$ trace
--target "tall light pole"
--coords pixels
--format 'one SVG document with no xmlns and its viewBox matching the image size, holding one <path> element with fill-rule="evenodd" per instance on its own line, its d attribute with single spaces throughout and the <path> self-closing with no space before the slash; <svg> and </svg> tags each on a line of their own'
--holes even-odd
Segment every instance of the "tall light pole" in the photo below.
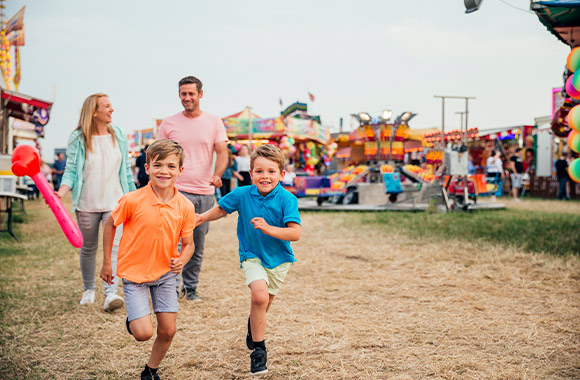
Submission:
<svg viewBox="0 0 580 380">
<path fill-rule="evenodd" d="M 468 117 L 468 103 L 469 99 L 476 99 L 475 97 L 463 96 L 442 96 L 434 95 L 435 98 L 442 98 L 442 130 L 441 134 L 442 140 L 442 145 L 445 149 L 445 129 L 444 125 L 445 117 L 445 99 L 449 98 L 450 99 L 465 99 L 466 104 L 465 113 L 465 130 L 466 130 L 464 138 L 464 143 L 467 143 L 467 133 L 468 123 L 467 125 Z"/>
<path fill-rule="evenodd" d="M 464 118 L 463 115 L 465 115 L 465 111 L 462 112 L 460 111 L 456 112 L 455 113 L 455 114 L 459 114 L 460 116 L 460 130 L 463 130 L 463 122 Z"/>
</svg>

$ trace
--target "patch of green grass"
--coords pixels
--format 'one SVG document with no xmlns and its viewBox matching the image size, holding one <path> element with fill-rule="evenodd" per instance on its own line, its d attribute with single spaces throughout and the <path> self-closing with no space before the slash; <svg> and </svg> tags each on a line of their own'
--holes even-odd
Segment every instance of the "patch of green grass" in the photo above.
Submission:
<svg viewBox="0 0 580 380">
<path fill-rule="evenodd" d="M 580 215 L 537 211 L 510 210 L 478 211 L 471 213 L 448 213 L 444 214 L 428 213 L 395 213 L 391 212 L 362 214 L 362 223 L 374 223 L 384 225 L 388 228 L 405 233 L 441 240 L 450 239 L 463 239 L 471 241 L 478 239 L 506 246 L 518 247 L 530 252 L 539 253 L 543 252 L 559 256 L 572 255 L 580 255 L 580 235 L 577 230 L 580 225 Z"/>
</svg>

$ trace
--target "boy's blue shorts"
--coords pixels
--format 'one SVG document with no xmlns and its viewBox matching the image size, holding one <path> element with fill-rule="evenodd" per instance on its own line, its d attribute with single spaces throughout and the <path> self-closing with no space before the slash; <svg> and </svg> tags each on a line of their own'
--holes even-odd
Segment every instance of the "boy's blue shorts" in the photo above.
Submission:
<svg viewBox="0 0 580 380">
<path fill-rule="evenodd" d="M 175 289 L 176 274 L 169 272 L 158 279 L 150 282 L 140 283 L 136 283 L 123 279 L 123 288 L 125 296 L 125 303 L 129 322 L 151 314 L 149 302 L 149 294 L 150 294 L 154 312 L 155 313 L 165 312 L 178 313 L 178 302 L 176 288 Z"/>
</svg>

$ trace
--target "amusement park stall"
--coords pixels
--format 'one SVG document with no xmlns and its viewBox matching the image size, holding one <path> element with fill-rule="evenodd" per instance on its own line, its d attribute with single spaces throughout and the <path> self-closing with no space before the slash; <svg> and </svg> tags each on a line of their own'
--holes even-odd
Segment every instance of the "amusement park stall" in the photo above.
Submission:
<svg viewBox="0 0 580 380">
<path fill-rule="evenodd" d="M 329 146 L 330 138 L 328 130 L 321 125 L 319 117 L 308 115 L 306 104 L 297 102 L 288 107 L 277 117 L 263 118 L 247 109 L 222 119 L 224 123 L 228 137 L 237 150 L 241 144 L 249 144 L 251 139 L 253 146 L 269 143 L 279 146 L 283 150 L 290 162 L 294 164 L 298 170 L 308 174 L 312 174 L 321 168 L 322 164 L 327 165 L 334 152 L 335 145 Z"/>
<path fill-rule="evenodd" d="M 476 128 L 468 128 L 467 133 L 467 142 L 468 148 L 466 153 L 471 164 L 469 177 L 474 183 L 478 195 L 502 194 L 504 186 L 509 186 L 505 182 L 490 183 L 486 175 L 486 166 L 487 158 L 491 156 L 493 150 L 499 150 L 502 154 L 505 166 L 511 156 L 512 149 L 520 145 L 520 140 L 525 140 L 524 151 L 529 149 L 531 153 L 537 150 L 537 144 L 532 135 L 533 125 L 522 125 L 482 130 Z M 440 148 L 436 149 L 431 148 L 437 146 L 441 147 L 441 132 L 432 132 L 424 135 L 425 144 L 430 147 L 426 156 L 428 164 L 440 165 L 442 162 L 443 152 Z M 464 136 L 460 130 L 452 130 L 445 133 L 445 145 L 460 144 Z M 526 165 L 536 165 L 533 160 Z"/>
</svg>

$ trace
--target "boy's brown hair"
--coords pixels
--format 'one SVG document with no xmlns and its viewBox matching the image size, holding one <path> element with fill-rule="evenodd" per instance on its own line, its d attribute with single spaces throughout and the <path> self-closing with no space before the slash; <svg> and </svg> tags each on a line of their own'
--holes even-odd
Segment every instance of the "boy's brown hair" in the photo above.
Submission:
<svg viewBox="0 0 580 380">
<path fill-rule="evenodd" d="M 156 141 L 149 146 L 146 152 L 146 161 L 149 166 L 153 160 L 162 160 L 169 156 L 169 155 L 174 154 L 179 158 L 179 166 L 182 167 L 184 162 L 185 154 L 183 148 L 177 141 L 169 139 L 162 139 Z"/>
<path fill-rule="evenodd" d="M 254 163 L 255 159 L 259 157 L 263 157 L 278 164 L 281 173 L 284 171 L 285 162 L 285 158 L 284 154 L 281 149 L 273 145 L 269 144 L 265 144 L 260 146 L 252 152 L 250 160 L 250 169 L 253 170 Z"/>
</svg>

